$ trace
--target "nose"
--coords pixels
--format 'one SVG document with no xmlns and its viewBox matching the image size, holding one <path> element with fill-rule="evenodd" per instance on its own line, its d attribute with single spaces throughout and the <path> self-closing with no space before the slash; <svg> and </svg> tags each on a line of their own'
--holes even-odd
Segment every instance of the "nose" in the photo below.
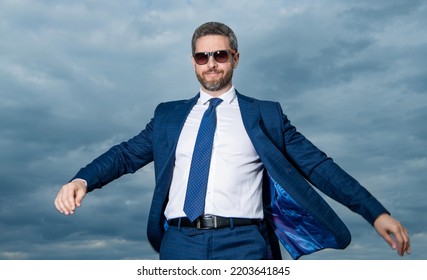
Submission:
<svg viewBox="0 0 427 280">
<path fill-rule="evenodd" d="M 217 68 L 217 63 L 214 58 L 212 54 L 211 57 L 210 55 L 208 61 L 207 65 L 209 69 L 212 69 Z"/>
</svg>

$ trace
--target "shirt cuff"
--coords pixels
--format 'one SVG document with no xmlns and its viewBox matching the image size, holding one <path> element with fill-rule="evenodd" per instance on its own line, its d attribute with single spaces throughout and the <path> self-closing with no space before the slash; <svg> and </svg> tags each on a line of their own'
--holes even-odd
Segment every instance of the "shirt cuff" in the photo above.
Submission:
<svg viewBox="0 0 427 280">
<path fill-rule="evenodd" d="M 77 178 L 75 179 L 73 179 L 72 182 L 79 181 L 80 181 L 84 183 L 86 188 L 87 188 L 87 181 L 83 179 Z"/>
</svg>

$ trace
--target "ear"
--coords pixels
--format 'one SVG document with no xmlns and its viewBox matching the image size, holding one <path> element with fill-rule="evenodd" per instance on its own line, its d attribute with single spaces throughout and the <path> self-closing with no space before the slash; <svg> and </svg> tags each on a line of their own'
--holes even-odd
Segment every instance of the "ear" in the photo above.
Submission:
<svg viewBox="0 0 427 280">
<path fill-rule="evenodd" d="M 193 56 L 191 56 L 190 59 L 194 69 L 196 68 L 196 64 Z"/>
<path fill-rule="evenodd" d="M 237 68 L 240 57 L 240 53 L 238 51 L 235 55 L 234 53 L 233 60 L 233 69 L 236 69 Z"/>
</svg>

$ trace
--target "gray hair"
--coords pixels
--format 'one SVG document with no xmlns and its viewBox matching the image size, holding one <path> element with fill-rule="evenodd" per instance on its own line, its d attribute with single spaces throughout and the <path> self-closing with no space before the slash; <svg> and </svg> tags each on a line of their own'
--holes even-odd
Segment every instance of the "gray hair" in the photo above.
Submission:
<svg viewBox="0 0 427 280">
<path fill-rule="evenodd" d="M 237 38 L 235 34 L 231 28 L 226 25 L 222 23 L 216 22 L 207 22 L 198 27 L 194 32 L 192 39 L 192 51 L 193 55 L 195 53 L 196 41 L 198 39 L 201 37 L 209 35 L 220 35 L 228 37 L 231 49 L 238 51 L 238 43 Z"/>
</svg>

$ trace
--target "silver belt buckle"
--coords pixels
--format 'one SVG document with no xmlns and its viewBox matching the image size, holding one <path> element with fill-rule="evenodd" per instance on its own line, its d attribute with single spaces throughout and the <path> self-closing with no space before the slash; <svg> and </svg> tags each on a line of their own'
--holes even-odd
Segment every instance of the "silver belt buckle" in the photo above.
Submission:
<svg viewBox="0 0 427 280">
<path fill-rule="evenodd" d="M 213 216 L 214 227 L 215 229 L 218 228 L 217 220 L 217 216 Z"/>
<path fill-rule="evenodd" d="M 204 216 L 199 218 L 195 221 L 197 221 L 196 225 L 197 229 L 207 229 L 214 228 L 214 229 L 218 228 L 217 217 L 218 216 Z M 213 221 L 213 227 L 206 226 L 202 227 L 201 222 L 202 219 L 208 221 L 206 220 L 210 220 Z M 206 224 L 208 225 L 212 223 L 212 222 L 210 222 Z"/>
</svg>

